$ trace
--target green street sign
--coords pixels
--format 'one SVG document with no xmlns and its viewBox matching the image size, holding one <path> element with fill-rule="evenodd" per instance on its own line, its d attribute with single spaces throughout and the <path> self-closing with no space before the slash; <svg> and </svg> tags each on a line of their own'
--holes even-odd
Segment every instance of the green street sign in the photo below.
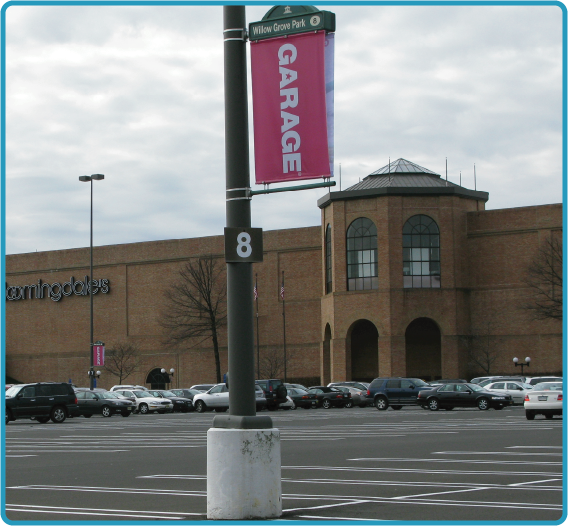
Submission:
<svg viewBox="0 0 568 526">
<path fill-rule="evenodd" d="M 259 22 L 254 22 L 249 24 L 249 40 L 253 41 L 301 33 L 323 30 L 330 32 L 335 32 L 335 14 L 328 11 L 319 11 L 315 10 L 307 13 L 297 13 L 284 11 L 282 15 L 278 16 L 270 16 L 271 12 Z M 281 11 L 284 7 L 279 6 Z"/>
</svg>

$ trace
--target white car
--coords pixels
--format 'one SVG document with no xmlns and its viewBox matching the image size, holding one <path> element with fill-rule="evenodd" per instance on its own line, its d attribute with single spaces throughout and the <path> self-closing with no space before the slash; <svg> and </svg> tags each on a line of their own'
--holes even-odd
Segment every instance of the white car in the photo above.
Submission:
<svg viewBox="0 0 568 526">
<path fill-rule="evenodd" d="M 511 395 L 514 404 L 523 405 L 526 396 L 528 392 L 532 391 L 533 387 L 532 385 L 525 383 L 513 381 L 496 381 L 483 387 L 488 390 L 501 393 L 505 393 Z"/>
<path fill-rule="evenodd" d="M 145 414 L 152 412 L 164 413 L 173 411 L 173 404 L 171 400 L 163 398 L 157 398 L 153 396 L 147 391 L 123 389 L 117 389 L 115 392 L 124 396 L 130 399 L 136 403 L 136 413 Z"/>
<path fill-rule="evenodd" d="M 124 389 L 149 390 L 146 387 L 138 385 L 115 385 L 110 388 L 110 391 L 115 392 L 113 391 Z"/>
<path fill-rule="evenodd" d="M 563 388 L 562 383 L 556 382 L 546 382 L 535 385 L 533 389 L 526 395 L 524 403 L 525 412 L 527 420 L 534 420 L 535 416 L 539 414 L 543 415 L 548 419 L 552 419 L 554 415 L 562 415 L 563 394 L 562 390 Z"/>
<path fill-rule="evenodd" d="M 225 412 L 229 407 L 229 390 L 225 382 L 214 386 L 205 393 L 195 395 L 193 399 L 193 404 L 196 411 L 200 413 L 207 411 L 214 410 L 217 412 Z M 256 410 L 259 411 L 265 408 L 266 404 L 266 399 L 262 388 L 255 384 Z"/>
</svg>

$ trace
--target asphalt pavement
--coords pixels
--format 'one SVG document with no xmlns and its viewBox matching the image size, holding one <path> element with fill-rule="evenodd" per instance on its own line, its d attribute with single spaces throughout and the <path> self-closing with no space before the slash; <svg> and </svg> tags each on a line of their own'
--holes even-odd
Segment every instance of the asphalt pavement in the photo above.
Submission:
<svg viewBox="0 0 568 526">
<path fill-rule="evenodd" d="M 562 418 L 547 420 L 542 417 L 527 422 L 522 407 L 507 408 L 501 411 L 469 409 L 433 412 L 416 407 L 382 411 L 371 408 L 280 411 L 268 413 L 281 434 L 283 514 L 280 520 L 301 521 L 515 521 L 561 521 L 564 515 Z M 183 414 L 74 418 L 58 424 L 21 420 L 6 425 L 3 518 L 12 521 L 103 521 L 108 522 L 183 521 L 206 521 L 206 435 L 215 413 Z"/>
</svg>

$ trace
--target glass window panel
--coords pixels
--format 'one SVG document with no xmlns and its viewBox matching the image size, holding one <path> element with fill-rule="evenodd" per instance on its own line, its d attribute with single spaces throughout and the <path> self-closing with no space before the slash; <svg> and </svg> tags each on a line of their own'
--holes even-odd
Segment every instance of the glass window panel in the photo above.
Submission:
<svg viewBox="0 0 568 526">
<path fill-rule="evenodd" d="M 430 274 L 433 275 L 439 275 L 440 273 L 440 263 L 438 262 L 431 262 L 430 265 Z"/>
<path fill-rule="evenodd" d="M 365 277 L 364 280 L 363 286 L 363 290 L 371 290 L 371 278 L 369 277 Z"/>
<path fill-rule="evenodd" d="M 403 248 L 403 261 L 409 261 L 410 259 L 410 249 L 408 248 Z"/>
<path fill-rule="evenodd" d="M 411 261 L 420 261 L 420 249 L 418 248 L 415 248 L 411 249 Z"/>
<path fill-rule="evenodd" d="M 403 266 L 403 275 L 410 275 L 411 270 L 410 269 L 410 264 L 408 263 L 404 263 Z"/>
<path fill-rule="evenodd" d="M 403 247 L 411 247 L 411 236 L 409 235 L 403 235 Z"/>
<path fill-rule="evenodd" d="M 439 248 L 431 248 L 430 251 L 430 260 L 433 261 L 439 261 L 440 259 L 440 255 Z"/>
<path fill-rule="evenodd" d="M 427 262 L 422 262 L 421 267 L 421 275 L 425 276 L 430 274 L 430 264 Z"/>
<path fill-rule="evenodd" d="M 347 241 L 347 247 L 348 251 L 354 249 L 354 239 L 352 238 L 348 238 Z"/>
<path fill-rule="evenodd" d="M 355 280 L 353 279 L 348 279 L 348 289 L 351 290 L 355 290 Z"/>
<path fill-rule="evenodd" d="M 367 250 L 371 248 L 371 237 L 364 237 L 362 241 L 363 241 L 362 249 Z"/>
<path fill-rule="evenodd" d="M 432 279 L 432 288 L 440 288 L 441 286 L 441 280 L 440 276 L 433 276 Z"/>
<path fill-rule="evenodd" d="M 420 255 L 421 253 L 420 259 L 423 261 L 429 261 L 429 250 L 426 248 L 421 248 L 420 251 Z"/>
<path fill-rule="evenodd" d="M 404 288 L 411 288 L 412 286 L 412 276 L 404 276 L 403 279 L 403 284 Z"/>
<path fill-rule="evenodd" d="M 356 238 L 354 238 L 354 250 L 361 250 L 363 247 L 363 243 L 362 238 L 358 237 Z"/>
<path fill-rule="evenodd" d="M 431 280 L 430 276 L 422 276 L 422 288 L 430 288 L 431 286 Z"/>
<path fill-rule="evenodd" d="M 421 275 L 421 263 L 419 262 L 413 262 L 412 265 L 412 273 L 414 276 L 418 276 Z"/>
<path fill-rule="evenodd" d="M 421 245 L 421 236 L 416 234 L 414 234 L 410 237 L 412 237 L 411 246 L 414 247 L 420 247 Z"/>
<path fill-rule="evenodd" d="M 378 290 L 378 277 L 372 277 L 371 279 L 372 289 L 376 290 L 377 288 Z"/>
<path fill-rule="evenodd" d="M 433 247 L 439 247 L 439 236 L 430 236 L 430 246 Z"/>
<path fill-rule="evenodd" d="M 413 276 L 412 284 L 413 288 L 421 288 L 421 282 L 422 284 L 421 277 L 419 276 Z"/>
</svg>

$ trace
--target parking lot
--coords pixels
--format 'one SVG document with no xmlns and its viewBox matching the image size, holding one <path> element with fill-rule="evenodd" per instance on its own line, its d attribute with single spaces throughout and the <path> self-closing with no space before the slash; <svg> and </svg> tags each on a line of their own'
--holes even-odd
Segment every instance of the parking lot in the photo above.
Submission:
<svg viewBox="0 0 568 526">
<path fill-rule="evenodd" d="M 383 411 L 367 408 L 281 411 L 269 413 L 282 436 L 282 465 L 283 520 L 510 521 L 558 521 L 564 516 L 563 503 L 562 419 L 545 420 L 542 416 L 527 422 L 522 407 L 510 407 L 501 411 L 469 409 L 432 412 L 415 407 Z M 194 521 L 206 519 L 206 435 L 215 413 L 117 416 L 69 419 L 61 424 L 43 424 L 21 419 L 6 426 L 5 517 L 11 520 L 49 521 L 112 521 L 177 520 Z"/>
</svg>

